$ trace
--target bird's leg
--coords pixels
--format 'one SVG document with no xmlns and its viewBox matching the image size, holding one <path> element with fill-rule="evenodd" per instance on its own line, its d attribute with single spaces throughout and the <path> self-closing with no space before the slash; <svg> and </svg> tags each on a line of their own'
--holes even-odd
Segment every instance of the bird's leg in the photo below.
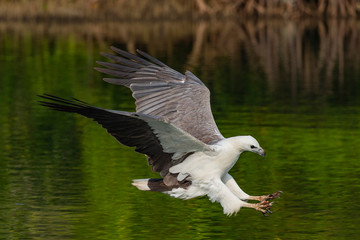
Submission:
<svg viewBox="0 0 360 240">
<path fill-rule="evenodd" d="M 281 195 L 282 191 L 278 191 L 278 192 L 272 194 L 259 196 L 249 196 L 248 199 L 251 200 L 255 200 L 261 202 L 269 201 L 274 199 L 276 198 L 280 198 L 280 193 Z"/>
<path fill-rule="evenodd" d="M 219 180 L 215 180 L 210 188 L 207 194 L 212 202 L 216 201 L 220 203 L 223 208 L 224 215 L 225 214 L 229 216 L 233 214 L 235 214 L 239 211 L 241 207 L 247 204 L 247 202 L 240 200 L 223 182 Z"/>
<path fill-rule="evenodd" d="M 255 200 L 260 202 L 274 200 L 272 199 L 279 198 L 280 198 L 280 193 L 281 195 L 282 191 L 279 191 L 275 193 L 267 195 L 257 196 L 251 196 L 244 192 L 238 185 L 234 179 L 231 175 L 227 173 L 222 178 L 223 183 L 230 189 L 230 191 L 240 199 L 243 200 Z"/>
<path fill-rule="evenodd" d="M 245 193 L 238 185 L 231 175 L 227 173 L 227 174 L 223 176 L 222 181 L 234 195 L 240 199 L 243 204 L 242 207 L 245 207 L 252 208 L 263 213 L 265 217 L 266 216 L 271 213 L 270 209 L 274 202 L 269 202 L 272 200 L 278 197 L 283 192 L 279 191 L 275 193 L 267 195 L 259 196 L 251 196 Z M 260 202 L 258 203 L 248 203 L 243 200 L 255 200 Z"/>
<path fill-rule="evenodd" d="M 222 179 L 223 183 L 227 186 L 232 193 L 240 199 L 243 200 L 247 200 L 250 196 L 241 189 L 238 185 L 234 179 L 231 175 L 227 173 L 227 174 L 222 177 Z"/>
</svg>

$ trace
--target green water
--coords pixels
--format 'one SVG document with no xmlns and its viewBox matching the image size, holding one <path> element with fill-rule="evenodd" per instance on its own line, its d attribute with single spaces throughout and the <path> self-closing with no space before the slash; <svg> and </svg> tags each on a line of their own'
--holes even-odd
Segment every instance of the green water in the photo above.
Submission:
<svg viewBox="0 0 360 240">
<path fill-rule="evenodd" d="M 325 239 L 355 239 L 360 233 L 360 199 L 360 58 L 356 49 L 360 49 L 360 28 L 357 22 L 325 23 L 312 23 L 271 22 L 267 23 L 223 23 L 219 26 L 212 23 L 171 23 L 164 25 L 140 23 L 92 25 L 29 23 L 2 23 L 0 28 L 0 239 Z M 110 52 L 110 44 L 129 50 L 137 48 L 147 51 L 181 72 L 188 68 L 202 79 L 212 92 L 212 107 L 219 128 L 225 137 L 249 134 L 255 137 L 267 152 L 265 159 L 250 153 L 244 153 L 230 173 L 248 194 L 259 195 L 282 190 L 284 194 L 273 209 L 275 213 L 266 218 L 252 209 L 242 209 L 236 216 L 225 217 L 219 204 L 210 202 L 206 197 L 185 201 L 171 198 L 159 193 L 139 191 L 130 184 L 132 179 L 139 178 L 157 177 L 147 165 L 145 157 L 117 143 L 106 131 L 90 120 L 69 114 L 54 112 L 37 105 L 37 94 L 48 93 L 64 97 L 75 97 L 100 107 L 133 111 L 134 103 L 129 90 L 119 86 L 114 86 L 101 81 L 102 75 L 93 70 L 96 60 L 104 60 L 98 52 Z"/>
</svg>

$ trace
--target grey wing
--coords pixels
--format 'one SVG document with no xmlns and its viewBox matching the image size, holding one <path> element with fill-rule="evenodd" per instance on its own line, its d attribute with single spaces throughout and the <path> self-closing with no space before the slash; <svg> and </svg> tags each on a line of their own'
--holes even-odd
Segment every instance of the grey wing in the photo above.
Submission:
<svg viewBox="0 0 360 240">
<path fill-rule="evenodd" d="M 223 137 L 217 127 L 212 114 L 210 104 L 210 93 L 206 86 L 194 75 L 188 71 L 184 75 L 174 70 L 158 60 L 147 54 L 141 51 L 137 51 L 141 56 L 137 56 L 116 48 L 112 46 L 112 50 L 120 55 L 101 54 L 112 60 L 116 63 L 102 62 L 97 63 L 108 68 L 94 68 L 99 71 L 119 78 L 106 78 L 103 80 L 113 84 L 123 85 L 130 88 L 136 101 L 136 112 L 139 113 L 157 117 L 169 122 L 179 128 L 190 134 L 201 141 L 207 144 L 211 144 L 223 139 Z"/>
<path fill-rule="evenodd" d="M 194 152 L 199 151 L 207 152 L 213 150 L 212 148 L 185 132 L 168 123 L 162 121 L 142 114 L 136 114 L 127 112 L 110 110 L 95 107 L 79 100 L 69 100 L 46 94 L 38 96 L 48 101 L 39 101 L 41 105 L 45 106 L 58 111 L 76 113 L 92 119 L 101 125 L 113 136 L 121 143 L 127 146 L 136 147 L 135 151 L 147 155 L 149 163 L 152 167 L 153 171 L 158 172 L 166 179 L 165 184 L 176 181 L 176 176 L 172 176 L 169 172 L 170 167 L 183 161 L 188 156 Z"/>
</svg>

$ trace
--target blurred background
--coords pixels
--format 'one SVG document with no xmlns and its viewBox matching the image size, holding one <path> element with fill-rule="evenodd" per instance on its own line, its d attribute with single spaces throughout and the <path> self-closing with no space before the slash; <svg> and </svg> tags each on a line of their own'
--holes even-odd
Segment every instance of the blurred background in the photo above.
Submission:
<svg viewBox="0 0 360 240">
<path fill-rule="evenodd" d="M 160 0 L 154 1 L 126 0 L 88 0 L 48 1 L 0 0 L 0 239 L 277 239 L 355 239 L 359 236 L 360 142 L 360 0 L 355 0 L 236 0 Z M 269 194 L 281 189 L 284 193 L 273 208 L 274 214 L 267 218 L 251 209 L 242 209 L 236 216 L 225 217 L 219 204 L 210 202 L 207 197 L 184 201 L 158 193 L 139 191 L 130 184 L 132 179 L 158 177 L 147 165 L 145 157 L 119 144 L 97 124 L 86 118 L 51 111 L 37 105 L 37 94 L 48 93 L 67 98 L 74 97 L 103 108 L 134 111 L 134 102 L 128 89 L 102 82 L 103 75 L 94 70 L 97 60 L 106 60 L 99 52 L 111 52 L 110 45 L 135 53 L 136 48 L 145 51 L 181 73 L 188 69 L 201 79 L 211 91 L 213 113 L 220 130 L 225 137 L 250 134 L 268 151 L 264 160 L 250 153 L 244 153 L 230 173 L 247 193 L 254 195 Z"/>
</svg>

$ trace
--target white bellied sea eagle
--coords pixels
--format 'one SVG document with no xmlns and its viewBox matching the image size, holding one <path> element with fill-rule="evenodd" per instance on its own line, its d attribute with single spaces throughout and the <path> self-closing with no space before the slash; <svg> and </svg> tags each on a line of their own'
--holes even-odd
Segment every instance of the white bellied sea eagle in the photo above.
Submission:
<svg viewBox="0 0 360 240">
<path fill-rule="evenodd" d="M 115 62 L 96 62 L 107 68 L 94 68 L 100 72 L 111 75 L 117 78 L 105 78 L 104 81 L 130 88 L 136 101 L 136 112 L 129 112 L 104 109 L 92 106 L 82 101 L 75 99 L 69 100 L 47 94 L 39 96 L 46 100 L 39 101 L 41 105 L 60 111 L 77 113 L 92 119 L 101 125 L 121 143 L 127 146 L 135 147 L 135 151 L 146 155 L 149 164 L 154 172 L 159 172 L 162 178 L 154 179 L 135 179 L 132 184 L 141 190 L 162 192 L 176 198 L 187 199 L 207 195 L 212 202 L 219 202 L 223 208 L 223 212 L 228 215 L 236 213 L 243 207 L 256 209 L 265 215 L 270 213 L 271 200 L 279 196 L 280 191 L 270 195 L 252 196 L 243 191 L 228 172 L 234 165 L 243 151 L 250 151 L 264 157 L 265 152 L 260 146 L 256 139 L 251 136 L 238 136 L 225 139 L 220 132 L 214 120 L 210 106 L 210 92 L 203 82 L 187 70 L 184 75 L 176 71 L 144 52 L 137 50 L 140 57 L 124 51 L 112 46 L 112 50 L 118 55 L 101 54 Z M 248 200 L 258 201 L 250 204 Z"/>
</svg>

